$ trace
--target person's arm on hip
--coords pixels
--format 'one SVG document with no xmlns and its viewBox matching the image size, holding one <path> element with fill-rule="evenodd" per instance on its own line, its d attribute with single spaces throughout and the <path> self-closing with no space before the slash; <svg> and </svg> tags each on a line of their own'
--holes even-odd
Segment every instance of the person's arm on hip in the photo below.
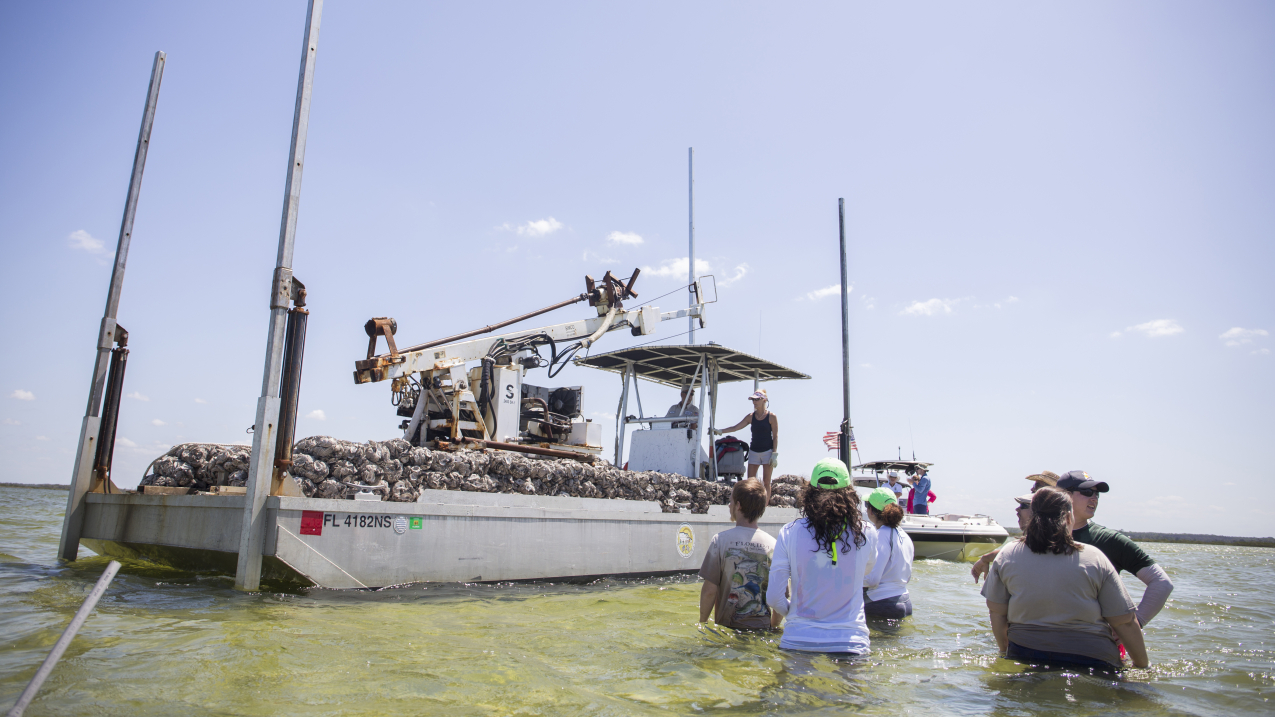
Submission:
<svg viewBox="0 0 1275 717">
<path fill-rule="evenodd" d="M 1139 625 L 1145 627 L 1150 620 L 1163 608 L 1173 590 L 1174 586 L 1162 567 L 1157 564 L 1153 564 L 1137 571 L 1136 575 L 1146 586 L 1143 596 L 1136 610 L 1136 614 Z"/>
</svg>

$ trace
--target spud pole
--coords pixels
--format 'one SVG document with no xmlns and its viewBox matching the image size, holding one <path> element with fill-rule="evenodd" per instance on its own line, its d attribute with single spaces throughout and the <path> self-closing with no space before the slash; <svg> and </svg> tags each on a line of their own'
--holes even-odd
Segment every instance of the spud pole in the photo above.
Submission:
<svg viewBox="0 0 1275 717">
<path fill-rule="evenodd" d="M 277 259 L 270 295 L 270 319 L 261 397 L 258 401 L 242 521 L 235 584 L 236 589 L 252 591 L 259 589 L 265 524 L 265 501 L 270 492 L 281 404 L 279 395 L 289 303 L 293 296 L 292 263 L 315 61 L 323 0 L 310 0 L 302 52 L 286 181 Z"/>
<path fill-rule="evenodd" d="M 112 347 L 117 341 L 117 314 L 136 212 L 166 58 L 165 52 L 156 51 L 126 200 L 104 314 L 97 339 L 96 356 L 87 407 L 82 426 L 59 546 L 59 558 L 73 562 L 77 557 L 84 518 L 84 499 L 91 486 L 101 422 L 101 405 Z"/>
<path fill-rule="evenodd" d="M 850 370 L 848 321 L 849 321 L 848 301 L 849 293 L 845 227 L 844 198 L 839 198 L 840 267 L 841 273 L 842 353 L 843 403 L 843 421 L 841 425 L 840 447 L 839 454 L 841 459 L 847 466 L 851 466 L 850 455 Z"/>
</svg>

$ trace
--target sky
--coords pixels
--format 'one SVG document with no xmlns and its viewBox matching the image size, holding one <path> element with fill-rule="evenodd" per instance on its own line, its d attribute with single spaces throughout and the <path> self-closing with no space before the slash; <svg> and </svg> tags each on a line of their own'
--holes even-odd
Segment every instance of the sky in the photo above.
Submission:
<svg viewBox="0 0 1275 717">
<path fill-rule="evenodd" d="M 585 274 L 642 272 L 636 290 L 665 310 L 684 307 L 687 263 L 687 148 L 695 147 L 696 272 L 715 276 L 718 298 L 696 338 L 759 355 L 813 378 L 767 384 L 780 425 L 780 472 L 808 474 L 842 415 L 837 199 L 845 198 L 849 266 L 852 417 L 862 460 L 912 456 L 934 464 L 935 512 L 985 513 L 1013 525 L 1013 496 L 1026 492 L 1028 473 L 1081 469 L 1110 484 L 1095 520 L 1122 529 L 1269 536 L 1275 520 L 1275 201 L 1275 7 L 1268 2 L 974 3 L 352 3 L 330 0 L 323 9 L 294 261 L 311 309 L 297 434 L 377 441 L 400 435 L 387 384 L 354 386 L 351 370 L 367 349 L 362 324 L 372 316 L 396 317 L 400 345 L 427 341 L 509 318 L 579 294 Z M 0 482 L 69 483 L 152 58 L 158 49 L 168 56 L 118 317 L 131 341 L 113 476 L 132 488 L 153 459 L 181 441 L 248 442 L 261 380 L 305 7 L 296 1 L 261 3 L 0 3 L 0 267 Z M 527 383 L 584 386 L 586 411 L 612 446 L 619 378 L 573 366 L 552 381 L 533 371 Z M 649 337 L 608 334 L 595 353 L 653 340 L 684 343 L 682 320 Z M 742 419 L 752 384 L 723 386 L 718 423 Z M 648 384 L 642 398 L 662 411 L 676 392 Z M 543 325 L 591 315 L 587 306 L 550 313 Z"/>
</svg>

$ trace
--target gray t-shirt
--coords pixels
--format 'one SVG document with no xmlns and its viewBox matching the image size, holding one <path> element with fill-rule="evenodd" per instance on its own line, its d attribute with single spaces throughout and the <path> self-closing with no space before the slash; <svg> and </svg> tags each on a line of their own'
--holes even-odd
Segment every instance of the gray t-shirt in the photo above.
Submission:
<svg viewBox="0 0 1275 717">
<path fill-rule="evenodd" d="M 765 596 L 776 539 L 761 530 L 736 526 L 713 536 L 698 576 L 717 585 L 716 623 L 736 629 L 762 629 L 770 627 L 770 610 Z"/>
<path fill-rule="evenodd" d="M 1088 545 L 1071 555 L 1035 554 L 1020 540 L 1002 549 L 992 564 L 981 594 L 991 602 L 1008 604 L 1009 640 L 1024 647 L 1038 650 L 1082 655 L 1120 665 L 1120 659 L 1117 646 L 1104 619 L 1134 612 L 1135 606 L 1112 564 L 1100 550 Z"/>
</svg>

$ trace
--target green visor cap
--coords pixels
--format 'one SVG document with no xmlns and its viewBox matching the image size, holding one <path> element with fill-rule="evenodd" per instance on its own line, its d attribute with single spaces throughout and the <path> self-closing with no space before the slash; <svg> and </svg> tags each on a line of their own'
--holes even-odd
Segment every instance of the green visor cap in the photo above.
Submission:
<svg viewBox="0 0 1275 717">
<path fill-rule="evenodd" d="M 850 486 L 849 471 L 844 463 L 838 459 L 832 458 L 825 458 L 818 462 L 812 472 L 810 483 L 814 487 L 826 489 L 840 489 Z"/>
<path fill-rule="evenodd" d="M 896 496 L 892 490 L 884 487 L 878 487 L 867 497 L 867 502 L 878 511 L 882 511 L 888 504 L 897 504 L 898 501 Z"/>
</svg>

